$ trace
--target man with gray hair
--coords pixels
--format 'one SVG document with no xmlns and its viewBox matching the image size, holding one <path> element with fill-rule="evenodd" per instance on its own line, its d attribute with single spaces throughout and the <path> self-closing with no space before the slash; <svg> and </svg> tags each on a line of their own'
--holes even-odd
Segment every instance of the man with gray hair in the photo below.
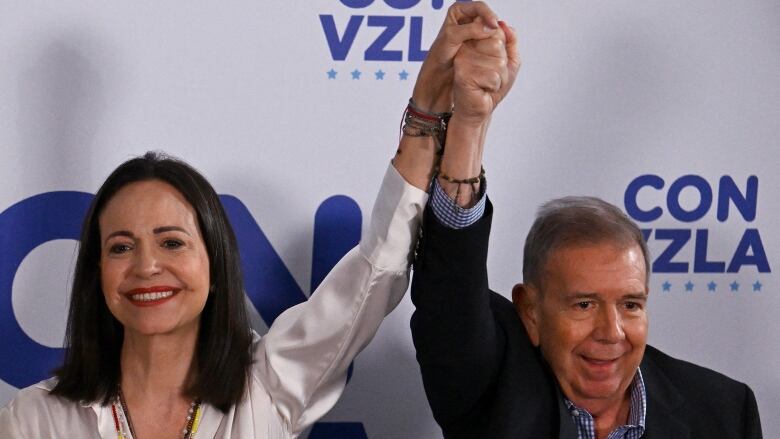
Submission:
<svg viewBox="0 0 780 439">
<path fill-rule="evenodd" d="M 547 202 L 540 209 L 524 245 L 523 282 L 513 288 L 511 302 L 488 288 L 486 263 L 492 208 L 482 188 L 475 188 L 473 199 L 461 200 L 451 195 L 457 189 L 440 178 L 425 215 L 412 281 L 412 300 L 417 308 L 410 324 L 426 391 L 434 416 L 447 438 L 540 438 L 595 439 L 762 438 L 756 399 L 748 386 L 711 370 L 675 359 L 647 345 L 649 253 L 639 228 L 618 208 L 595 197 L 567 197 Z"/>
</svg>

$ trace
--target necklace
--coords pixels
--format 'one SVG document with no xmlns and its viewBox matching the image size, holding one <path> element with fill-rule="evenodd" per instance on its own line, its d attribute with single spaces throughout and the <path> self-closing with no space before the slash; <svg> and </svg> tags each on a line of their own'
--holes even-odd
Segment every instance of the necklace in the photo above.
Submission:
<svg viewBox="0 0 780 439">
<path fill-rule="evenodd" d="M 127 439 L 132 436 L 135 439 L 137 437 L 134 431 L 129 411 L 122 391 L 120 387 L 117 396 L 111 406 L 112 414 L 118 439 Z M 202 413 L 200 400 L 197 399 L 191 402 L 186 419 L 184 427 L 182 430 L 182 439 L 193 439 L 198 429 Z"/>
</svg>

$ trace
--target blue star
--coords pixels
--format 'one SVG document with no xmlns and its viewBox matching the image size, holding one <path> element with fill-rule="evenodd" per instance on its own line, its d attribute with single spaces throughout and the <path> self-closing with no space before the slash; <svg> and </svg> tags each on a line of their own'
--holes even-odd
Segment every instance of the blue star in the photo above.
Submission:
<svg viewBox="0 0 780 439">
<path fill-rule="evenodd" d="M 713 292 L 716 291 L 717 285 L 714 281 L 711 281 L 711 282 L 707 284 L 708 290 L 709 291 Z"/>
<path fill-rule="evenodd" d="M 739 290 L 739 283 L 738 283 L 735 281 L 733 281 L 730 285 L 730 287 L 731 291 L 735 292 Z"/>
<path fill-rule="evenodd" d="M 690 280 L 685 284 L 685 289 L 688 293 L 689 292 L 693 291 L 694 285 Z"/>
<path fill-rule="evenodd" d="M 354 80 L 359 80 L 360 78 L 361 72 L 358 70 L 356 69 L 351 72 L 352 78 Z"/>
<path fill-rule="evenodd" d="M 409 73 L 404 70 L 402 70 L 399 74 L 399 79 L 403 81 L 407 80 Z"/>
<path fill-rule="evenodd" d="M 385 75 L 385 71 L 384 73 L 381 69 L 374 73 L 376 74 L 375 75 L 377 80 L 383 80 Z"/>
<path fill-rule="evenodd" d="M 328 79 L 336 79 L 336 76 L 338 72 L 333 69 L 331 69 L 327 72 L 326 72 L 328 76 Z"/>
<path fill-rule="evenodd" d="M 663 291 L 665 292 L 669 292 L 671 288 L 672 284 L 667 280 L 662 285 Z"/>
<path fill-rule="evenodd" d="M 761 291 L 762 285 L 759 281 L 757 281 L 751 286 L 753 287 L 753 291 Z"/>
</svg>

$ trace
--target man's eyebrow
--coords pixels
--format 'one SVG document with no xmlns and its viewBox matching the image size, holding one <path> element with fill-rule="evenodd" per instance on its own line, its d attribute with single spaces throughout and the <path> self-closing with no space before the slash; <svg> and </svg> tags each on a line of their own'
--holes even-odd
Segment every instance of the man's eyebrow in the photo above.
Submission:
<svg viewBox="0 0 780 439">
<path fill-rule="evenodd" d="M 158 227 L 152 230 L 154 234 L 158 234 L 167 232 L 172 231 L 177 231 L 190 235 L 190 233 L 183 228 L 178 226 L 161 226 L 163 227 Z"/>
<path fill-rule="evenodd" d="M 597 299 L 600 297 L 599 294 L 595 293 L 583 292 L 572 292 L 566 294 L 566 298 L 569 299 Z"/>
<path fill-rule="evenodd" d="M 601 299 L 601 295 L 597 293 L 581 292 L 574 292 L 566 294 L 566 299 Z M 647 300 L 649 294 L 642 292 L 638 292 L 634 293 L 627 293 L 621 296 L 621 299 L 626 300 L 626 299 L 641 300 Z"/>
</svg>

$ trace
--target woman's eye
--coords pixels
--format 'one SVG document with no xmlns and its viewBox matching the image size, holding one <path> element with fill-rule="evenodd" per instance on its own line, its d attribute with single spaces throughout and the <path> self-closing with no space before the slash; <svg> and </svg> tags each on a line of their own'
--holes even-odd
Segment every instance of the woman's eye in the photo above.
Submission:
<svg viewBox="0 0 780 439">
<path fill-rule="evenodd" d="M 163 242 L 163 247 L 167 248 L 168 249 L 177 249 L 184 245 L 181 241 L 173 239 L 168 239 Z"/>
<path fill-rule="evenodd" d="M 130 250 L 131 248 L 129 245 L 125 244 L 115 244 L 110 247 L 109 252 L 113 254 L 121 254 L 126 252 Z"/>
</svg>

